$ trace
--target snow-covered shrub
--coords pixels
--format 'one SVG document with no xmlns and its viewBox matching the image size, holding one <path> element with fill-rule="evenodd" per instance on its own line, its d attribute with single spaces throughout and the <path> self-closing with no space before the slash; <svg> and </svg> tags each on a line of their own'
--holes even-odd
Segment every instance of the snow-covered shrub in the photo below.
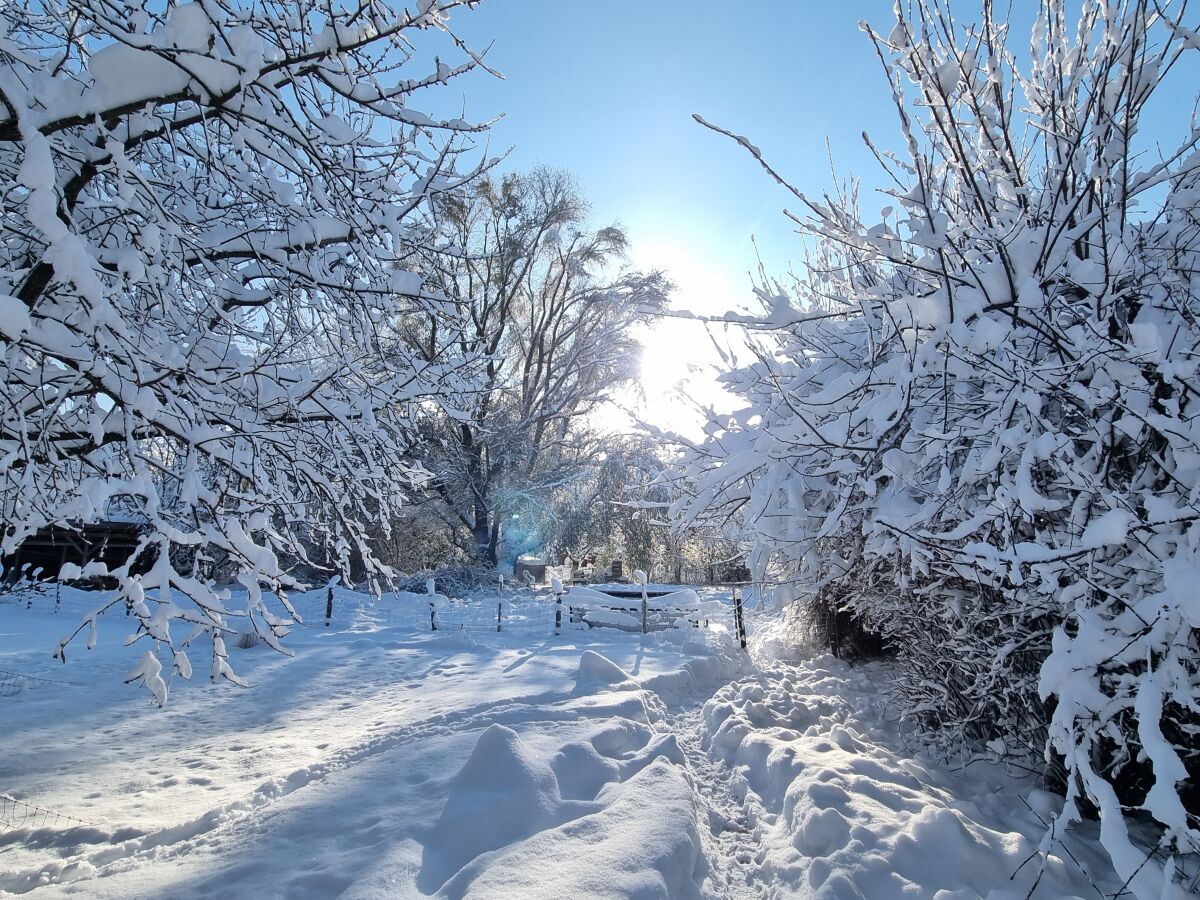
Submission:
<svg viewBox="0 0 1200 900">
<path fill-rule="evenodd" d="M 889 36 L 868 30 L 892 88 L 906 152 L 876 154 L 895 186 L 879 218 L 863 218 L 854 188 L 817 200 L 793 190 L 806 211 L 796 219 L 814 240 L 805 275 L 788 290 L 774 284 L 761 291 L 766 314 L 742 319 L 757 332 L 757 361 L 726 376 L 748 405 L 690 454 L 701 485 L 689 505 L 692 517 L 739 511 L 751 527 L 757 571 L 790 579 L 812 598 L 831 598 L 895 647 L 906 669 L 897 686 L 908 710 L 953 740 L 982 743 L 1005 755 L 1039 754 L 1059 767 L 1068 802 L 1056 828 L 1076 817 L 1080 800 L 1099 809 L 1105 846 L 1139 897 L 1159 897 L 1171 871 L 1133 848 L 1123 814 L 1144 810 L 1160 825 L 1163 852 L 1200 850 L 1199 803 L 1183 782 L 1200 778 L 1200 680 L 1196 629 L 1200 624 L 1200 377 L 1200 131 L 1189 125 L 1179 147 L 1149 149 L 1136 142 L 1142 109 L 1171 68 L 1200 48 L 1200 34 L 1178 20 L 1180 5 L 1086 0 L 1073 26 L 1059 0 L 1041 3 L 1027 65 L 1018 65 L 988 4 L 978 25 L 959 26 L 943 1 L 897 4 L 897 24 Z"/>
<path fill-rule="evenodd" d="M 405 350 L 394 338 L 394 322 L 403 316 L 438 317 L 443 310 L 406 266 L 431 238 L 428 198 L 461 186 L 471 173 L 455 173 L 469 123 L 435 120 L 412 107 L 415 98 L 480 63 L 449 30 L 449 12 L 467 0 L 416 0 L 409 9 L 379 2 L 220 0 L 196 2 L 18 2 L 0 9 L 0 373 L 0 517 L 5 554 L 43 525 L 88 522 L 105 516 L 115 503 L 134 508 L 147 527 L 137 556 L 158 552 L 148 574 L 134 577 L 131 562 L 110 572 L 154 652 L 166 649 L 184 677 L 192 670 L 174 622 L 213 635 L 213 677 L 230 676 L 224 645 L 228 614 L 248 615 L 261 638 L 274 647 L 288 620 L 264 605 L 263 586 L 281 593 L 295 585 L 280 560 L 315 546 L 342 566 L 354 550 L 370 561 L 369 545 L 421 471 L 411 461 L 414 409 L 437 394 L 454 374 Z M 208 576 L 214 559 L 231 563 L 249 596 L 246 610 L 230 610 Z M 427 30 L 458 63 L 420 57 Z M 185 609 L 171 600 L 173 590 L 191 599 Z"/>
</svg>

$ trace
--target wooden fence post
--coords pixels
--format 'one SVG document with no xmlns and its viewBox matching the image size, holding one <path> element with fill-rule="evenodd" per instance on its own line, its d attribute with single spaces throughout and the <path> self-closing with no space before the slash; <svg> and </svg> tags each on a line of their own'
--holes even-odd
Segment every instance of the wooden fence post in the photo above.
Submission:
<svg viewBox="0 0 1200 900">
<path fill-rule="evenodd" d="M 561 591 L 556 594 L 555 632 L 555 634 L 561 634 L 562 618 L 562 593 Z"/>
<path fill-rule="evenodd" d="M 327 601 L 325 615 L 325 626 L 329 627 L 331 620 L 333 608 L 333 589 L 330 585 L 327 589 Z"/>
<path fill-rule="evenodd" d="M 436 618 L 436 607 L 434 602 L 430 600 L 430 609 L 431 631 L 437 631 Z"/>
<path fill-rule="evenodd" d="M 498 602 L 497 607 L 497 632 L 501 632 L 502 612 L 502 602 Z"/>
<path fill-rule="evenodd" d="M 743 650 L 747 649 L 747 639 L 744 621 L 743 602 L 741 589 L 734 587 L 734 594 L 735 627 L 740 646 Z"/>
</svg>

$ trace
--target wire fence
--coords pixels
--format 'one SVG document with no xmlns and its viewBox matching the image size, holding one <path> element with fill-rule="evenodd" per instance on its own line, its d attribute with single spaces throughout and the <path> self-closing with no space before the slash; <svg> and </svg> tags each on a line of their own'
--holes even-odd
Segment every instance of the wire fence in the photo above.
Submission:
<svg viewBox="0 0 1200 900">
<path fill-rule="evenodd" d="M 313 590 L 289 595 L 289 601 L 306 626 L 319 626 L 327 622 L 343 624 L 352 620 L 357 613 L 373 608 L 376 602 L 373 596 L 359 593 L 338 587 Z"/>
<path fill-rule="evenodd" d="M 67 681 L 31 675 L 4 669 L 0 669 L 0 698 L 15 696 L 28 687 L 47 685 L 68 686 L 73 687 L 78 686 L 76 682 Z"/>
<path fill-rule="evenodd" d="M 692 595 L 696 603 L 662 605 L 653 597 L 643 617 L 640 598 L 609 596 L 589 591 L 589 600 L 571 595 L 585 589 L 575 588 L 563 596 L 561 607 L 547 591 L 519 590 L 512 594 L 469 599 L 395 591 L 378 597 L 336 585 L 290 594 L 287 599 L 305 627 L 347 627 L 365 615 L 386 626 L 426 631 L 511 632 L 546 635 L 572 628 L 610 628 L 632 632 L 659 631 L 685 624 L 704 628 L 713 622 L 737 631 L 733 605 Z M 31 610 L 82 619 L 106 605 L 112 596 L 38 583 L 0 594 L 0 602 Z M 0 671 L 0 698 L 19 692 L 24 682 Z M 287 612 L 276 599 L 267 599 L 274 614 L 286 618 Z M 109 614 L 121 615 L 120 603 Z"/>
<path fill-rule="evenodd" d="M 497 598 L 479 601 L 450 600 L 443 597 L 425 601 L 420 595 L 408 594 L 399 602 L 385 595 L 376 608 L 383 612 L 378 621 L 388 626 L 422 631 L 510 632 L 547 635 L 572 629 L 605 628 L 631 632 L 653 632 L 679 627 L 709 628 L 712 624 L 737 632 L 733 604 L 707 601 L 694 605 L 649 606 L 643 614 L 639 600 L 619 597 L 573 601 L 569 593 L 563 596 L 561 605 L 551 596 L 544 600 L 528 599 L 512 602 Z"/>
<path fill-rule="evenodd" d="M 94 823 L 16 798 L 9 794 L 0 792 L 0 834 L 12 831 L 32 831 L 48 829 L 69 829 L 79 827 L 94 827 Z M 48 686 L 78 687 L 78 683 L 26 674 L 0 668 L 0 698 L 14 697 L 31 687 Z"/>
<path fill-rule="evenodd" d="M 44 807 L 18 799 L 6 793 L 0 793 L 0 833 L 14 830 L 31 831 L 46 829 L 68 829 L 80 827 L 97 827 L 96 824 Z"/>
<path fill-rule="evenodd" d="M 407 600 L 403 602 L 392 602 L 385 596 L 378 607 L 384 612 L 383 620 L 388 626 L 427 631 L 514 632 L 529 634 L 549 634 L 569 623 L 566 607 L 560 609 L 556 603 L 523 602 L 515 604 L 501 599 L 494 601 L 459 601 L 451 600 L 431 601 Z"/>
<path fill-rule="evenodd" d="M 21 692 L 24 685 L 24 678 L 17 673 L 4 670 L 0 670 L 0 698 L 14 696 Z"/>
<path fill-rule="evenodd" d="M 85 616 L 105 606 L 111 599 L 111 594 L 70 589 L 60 589 L 57 585 L 45 584 L 44 585 L 24 586 L 0 593 L 0 605 L 6 605 L 37 612 L 65 615 L 81 619 Z"/>
</svg>

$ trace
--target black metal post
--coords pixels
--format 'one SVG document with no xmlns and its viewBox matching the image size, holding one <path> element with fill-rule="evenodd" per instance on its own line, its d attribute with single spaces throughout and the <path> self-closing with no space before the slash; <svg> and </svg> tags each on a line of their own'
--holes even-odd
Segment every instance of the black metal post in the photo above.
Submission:
<svg viewBox="0 0 1200 900">
<path fill-rule="evenodd" d="M 743 604 L 742 593 L 740 589 L 734 588 L 734 597 L 735 625 L 738 639 L 740 646 L 743 650 L 747 649 L 747 639 L 744 621 Z"/>
</svg>

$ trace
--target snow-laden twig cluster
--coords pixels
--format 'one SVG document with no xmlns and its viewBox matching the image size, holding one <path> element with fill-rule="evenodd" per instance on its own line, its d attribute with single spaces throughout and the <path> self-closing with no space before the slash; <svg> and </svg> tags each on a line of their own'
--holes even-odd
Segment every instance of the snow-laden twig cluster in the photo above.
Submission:
<svg viewBox="0 0 1200 900">
<path fill-rule="evenodd" d="M 1080 803 L 1099 808 L 1105 847 L 1137 896 L 1158 898 L 1173 874 L 1130 841 L 1125 815 L 1142 810 L 1157 820 L 1165 852 L 1200 850 L 1197 798 L 1183 783 L 1200 775 L 1200 593 L 1200 428 L 1200 322 L 1200 130 L 1186 123 L 1179 147 L 1151 151 L 1136 142 L 1139 117 L 1156 87 L 1200 41 L 1178 4 L 1085 2 L 1074 25 L 1059 0 L 1041 3 L 1027 67 L 1015 64 L 1005 27 L 986 3 L 980 24 L 961 28 L 941 0 L 897 4 L 897 25 L 888 36 L 868 30 L 895 98 L 906 152 L 876 154 L 895 186 L 878 220 L 860 215 L 854 188 L 816 200 L 793 190 L 805 210 L 795 218 L 815 240 L 806 275 L 793 289 L 763 288 L 757 361 L 726 378 L 748 405 L 690 453 L 699 486 L 687 512 L 693 517 L 741 514 L 752 532 L 759 571 L 781 574 L 812 596 L 845 609 L 890 640 L 909 669 L 898 686 L 909 710 L 956 740 L 983 743 L 1004 754 L 1045 754 L 1066 785 L 1068 804 L 1055 829 L 1080 816 Z"/>
<path fill-rule="evenodd" d="M 94 563 L 85 574 L 110 576 L 152 647 L 130 676 L 160 683 L 153 656 L 165 647 L 180 675 L 190 674 L 186 645 L 199 632 L 213 635 L 212 676 L 233 678 L 224 646 L 228 615 L 248 615 L 261 638 L 276 648 L 290 618 L 267 610 L 261 586 L 281 594 L 295 585 L 280 563 L 281 554 L 345 561 L 356 550 L 369 560 L 368 536 L 385 529 L 407 486 L 422 476 L 411 460 L 413 410 L 460 376 L 456 367 L 421 359 L 393 338 L 398 319 L 443 314 L 407 263 L 431 239 L 427 199 L 471 177 L 455 168 L 473 124 L 436 120 L 409 106 L 416 96 L 481 64 L 449 29 L 449 13 L 463 0 L 420 0 L 407 9 L 371 0 L 362 3 L 213 0 L 193 3 L 73 1 L 6 4 L 0 14 L 0 179 L 0 500 L 5 554 L 47 523 L 75 525 L 123 511 L 146 524 L 138 553 L 111 573 Z M 228 562 L 250 593 L 246 610 L 229 610 L 207 576 L 214 555 Z M 461 63 L 421 59 L 412 41 L 421 30 L 436 30 Z M 170 599 L 172 588 L 191 600 L 185 609 Z"/>
</svg>

